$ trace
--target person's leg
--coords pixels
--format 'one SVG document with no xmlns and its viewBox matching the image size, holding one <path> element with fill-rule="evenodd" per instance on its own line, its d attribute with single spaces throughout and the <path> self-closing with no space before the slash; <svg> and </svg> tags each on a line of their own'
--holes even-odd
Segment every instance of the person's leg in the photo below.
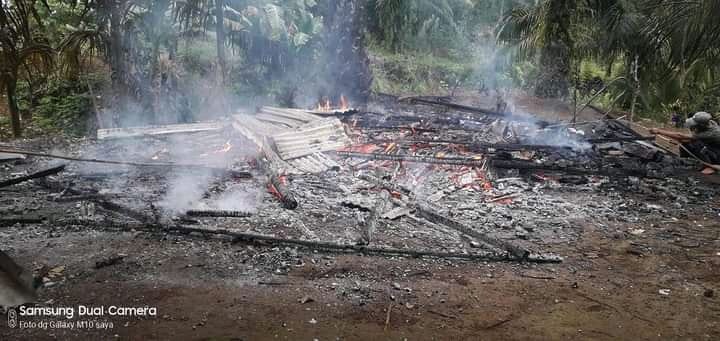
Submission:
<svg viewBox="0 0 720 341">
<path fill-rule="evenodd" d="M 696 140 L 688 143 L 683 144 L 684 149 L 681 148 L 681 156 L 686 157 L 696 157 L 704 162 L 715 165 L 720 164 L 720 153 L 708 147 L 705 143 Z M 715 169 L 709 167 L 705 167 L 701 173 L 708 175 L 715 173 Z M 686 152 L 689 151 L 690 153 Z"/>
<path fill-rule="evenodd" d="M 704 143 L 700 141 L 694 140 L 694 141 L 686 143 L 685 142 L 682 146 L 685 148 L 681 148 L 681 156 L 689 158 L 694 156 L 699 158 L 705 162 L 709 162 L 709 160 L 705 160 L 703 156 L 703 149 L 707 148 Z"/>
</svg>

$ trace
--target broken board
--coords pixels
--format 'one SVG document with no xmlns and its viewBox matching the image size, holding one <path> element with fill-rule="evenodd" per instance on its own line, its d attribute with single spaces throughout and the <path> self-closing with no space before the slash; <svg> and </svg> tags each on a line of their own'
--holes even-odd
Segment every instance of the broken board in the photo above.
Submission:
<svg viewBox="0 0 720 341">
<path fill-rule="evenodd" d="M 98 129 L 97 134 L 97 138 L 101 140 L 105 139 L 124 138 L 147 136 L 166 135 L 170 134 L 189 133 L 201 132 L 219 130 L 225 127 L 225 123 L 195 123 L 191 124 L 181 124 L 157 126 L 126 128 Z"/>
</svg>

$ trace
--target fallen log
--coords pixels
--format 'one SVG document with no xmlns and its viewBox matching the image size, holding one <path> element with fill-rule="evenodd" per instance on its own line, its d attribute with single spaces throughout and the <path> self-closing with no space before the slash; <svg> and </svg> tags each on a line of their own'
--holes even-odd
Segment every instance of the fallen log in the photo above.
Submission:
<svg viewBox="0 0 720 341">
<path fill-rule="evenodd" d="M 485 160 L 472 158 L 456 157 L 443 157 L 443 158 L 424 156 L 400 155 L 395 155 L 376 153 L 362 153 L 338 151 L 337 155 L 348 158 L 356 158 L 374 160 L 379 160 L 402 161 L 420 163 L 454 165 L 460 165 L 480 167 L 485 163 Z"/>
<path fill-rule="evenodd" d="M 17 184 L 34 179 L 40 178 L 56 174 L 64 170 L 67 165 L 62 165 L 47 169 L 34 173 L 30 174 L 26 176 L 18 177 L 13 179 L 9 179 L 4 181 L 0 181 L 0 188 L 11 186 Z"/>
<path fill-rule="evenodd" d="M 449 227 L 466 235 L 477 239 L 496 248 L 506 251 L 516 259 L 521 260 L 527 260 L 531 253 L 530 251 L 520 246 L 482 233 L 471 227 L 440 214 L 431 208 L 425 205 L 420 204 L 415 206 L 415 210 L 419 216 L 431 222 L 440 224 Z"/>
<path fill-rule="evenodd" d="M 186 212 L 186 216 L 191 217 L 227 217 L 242 218 L 251 217 L 252 213 L 240 211 L 216 210 L 218 211 L 208 210 L 190 210 Z"/>
</svg>

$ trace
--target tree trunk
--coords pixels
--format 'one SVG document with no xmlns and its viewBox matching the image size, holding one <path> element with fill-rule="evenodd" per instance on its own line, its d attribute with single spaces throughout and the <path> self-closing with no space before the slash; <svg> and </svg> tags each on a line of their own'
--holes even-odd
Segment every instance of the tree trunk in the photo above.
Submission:
<svg viewBox="0 0 720 341">
<path fill-rule="evenodd" d="M 226 65 L 225 42 L 224 17 L 224 0 L 216 0 L 215 12 L 216 20 L 216 28 L 217 50 L 217 56 L 218 60 L 219 70 L 221 74 L 221 80 L 223 85 L 225 84 L 226 72 Z"/>
<path fill-rule="evenodd" d="M 14 137 L 17 138 L 21 137 L 22 131 L 20 115 L 18 106 L 16 100 L 16 80 L 11 80 L 6 86 L 6 92 L 11 121 L 12 132 Z"/>
<path fill-rule="evenodd" d="M 548 27 L 544 36 L 545 44 L 542 48 L 540 59 L 540 67 L 541 69 L 535 91 L 536 96 L 544 98 L 555 98 L 564 97 L 569 94 L 569 81 L 571 62 L 571 50 L 573 46 L 573 42 L 570 34 L 570 30 L 576 6 L 575 0 L 550 0 L 548 6 L 550 6 L 546 20 Z"/>
<path fill-rule="evenodd" d="M 125 84 L 124 80 L 125 74 L 123 46 L 122 31 L 121 23 L 122 19 L 122 0 L 115 0 L 112 5 L 110 16 L 110 56 L 111 76 L 113 89 L 118 97 L 122 98 L 125 94 Z"/>
</svg>

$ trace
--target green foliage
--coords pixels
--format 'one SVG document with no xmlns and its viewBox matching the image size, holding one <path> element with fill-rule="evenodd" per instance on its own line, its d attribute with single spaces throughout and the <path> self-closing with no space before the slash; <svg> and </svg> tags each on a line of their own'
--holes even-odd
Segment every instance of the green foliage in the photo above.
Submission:
<svg viewBox="0 0 720 341">
<path fill-rule="evenodd" d="M 560 11 L 553 7 L 567 2 L 563 0 L 543 0 L 536 5 L 514 9 L 506 18 L 505 23 L 499 31 L 499 40 L 511 43 L 527 53 L 518 55 L 530 61 L 536 51 L 546 51 L 548 44 L 560 40 L 572 48 L 566 57 L 569 65 L 578 65 L 590 60 L 609 67 L 620 62 L 619 70 L 624 79 L 613 84 L 610 90 L 612 98 L 609 102 L 630 110 L 650 113 L 664 111 L 672 103 L 680 101 L 691 111 L 704 110 L 713 111 L 717 110 L 720 81 L 716 76 L 720 70 L 720 32 L 716 22 L 720 12 L 720 2 L 713 0 L 682 2 L 666 0 L 651 0 L 573 1 L 571 7 L 564 7 L 566 14 L 559 16 Z M 556 27 L 567 27 L 568 36 L 556 35 L 564 32 Z M 603 79 L 608 82 L 612 77 L 607 71 Z"/>
<path fill-rule="evenodd" d="M 93 75 L 74 81 L 59 79 L 54 79 L 49 82 L 46 87 L 37 93 L 31 95 L 26 85 L 20 88 L 19 95 L 22 111 L 30 111 L 33 115 L 33 123 L 35 127 L 47 132 L 54 132 L 77 136 L 84 135 L 90 132 L 94 118 L 93 99 L 88 88 L 88 83 L 97 91 L 105 81 L 102 75 Z M 35 104 L 32 104 L 31 96 L 36 97 Z"/>
<path fill-rule="evenodd" d="M 473 22 L 467 14 L 472 12 L 477 4 L 471 1 L 459 0 L 418 0 L 370 0 L 367 5 L 371 37 L 381 46 L 389 51 L 396 52 L 407 50 L 418 50 L 440 52 L 451 49 L 458 49 L 466 47 L 472 33 Z"/>
<path fill-rule="evenodd" d="M 376 61 L 373 65 L 374 82 L 373 91 L 396 94 L 430 94 L 447 93 L 459 85 L 468 85 L 474 72 L 474 66 L 470 63 L 461 63 L 445 58 L 428 55 L 392 54 L 376 56 Z"/>
</svg>

